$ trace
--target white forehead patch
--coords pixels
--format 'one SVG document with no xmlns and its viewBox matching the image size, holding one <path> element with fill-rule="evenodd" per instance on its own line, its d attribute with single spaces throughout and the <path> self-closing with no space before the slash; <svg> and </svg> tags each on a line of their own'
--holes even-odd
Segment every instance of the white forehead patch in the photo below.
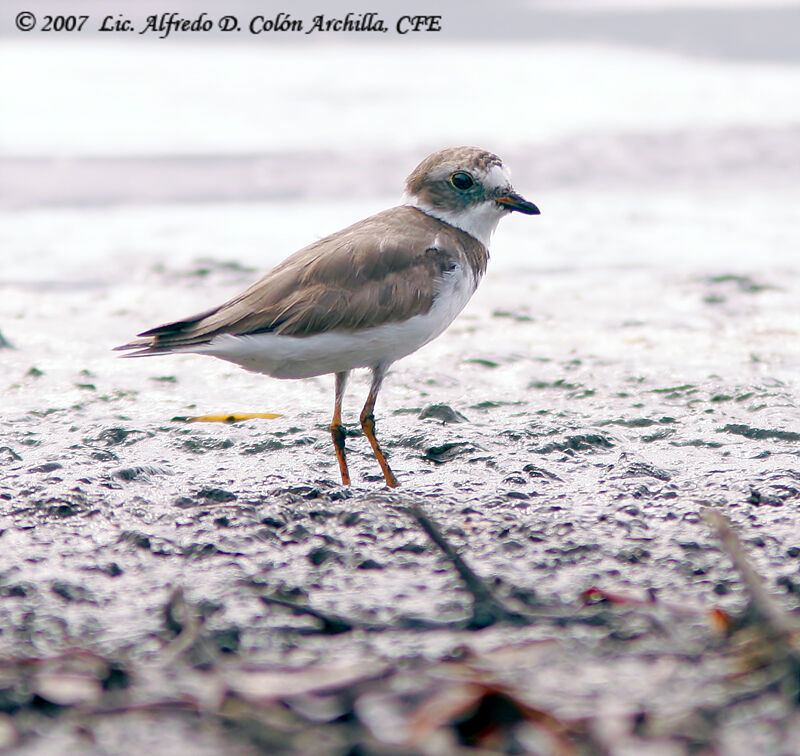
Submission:
<svg viewBox="0 0 800 756">
<path fill-rule="evenodd" d="M 487 189 L 503 189 L 511 186 L 511 180 L 510 171 L 503 165 L 495 165 L 490 168 L 482 182 Z"/>
</svg>

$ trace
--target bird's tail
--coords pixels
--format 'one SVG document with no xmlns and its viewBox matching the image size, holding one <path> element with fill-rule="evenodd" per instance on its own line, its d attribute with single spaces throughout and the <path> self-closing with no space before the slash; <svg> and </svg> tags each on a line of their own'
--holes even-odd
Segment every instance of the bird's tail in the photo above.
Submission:
<svg viewBox="0 0 800 756">
<path fill-rule="evenodd" d="M 130 352 L 123 357 L 140 357 L 186 351 L 191 351 L 199 345 L 206 344 L 211 340 L 212 334 L 200 332 L 197 327 L 205 318 L 217 312 L 219 308 L 215 308 L 192 317 L 159 326 L 138 334 L 137 338 L 126 344 L 115 347 L 113 351 L 123 351 Z"/>
</svg>

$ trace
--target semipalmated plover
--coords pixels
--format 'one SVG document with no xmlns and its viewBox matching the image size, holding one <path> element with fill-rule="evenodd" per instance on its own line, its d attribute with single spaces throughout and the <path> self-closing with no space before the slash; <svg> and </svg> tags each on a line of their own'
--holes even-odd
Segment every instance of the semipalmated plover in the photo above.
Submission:
<svg viewBox="0 0 800 756">
<path fill-rule="evenodd" d="M 467 304 L 487 267 L 489 241 L 500 219 L 513 210 L 529 215 L 540 214 L 537 207 L 513 191 L 508 170 L 496 155 L 472 146 L 442 149 L 426 158 L 408 177 L 403 204 L 360 221 L 296 252 L 241 294 L 203 313 L 145 331 L 135 340 L 116 349 L 132 351 L 133 357 L 183 352 L 211 355 L 277 378 L 299 378 L 335 373 L 335 406 L 330 428 L 343 484 L 351 483 L 345 455 L 345 430 L 341 423 L 341 407 L 349 372 L 355 368 L 370 368 L 373 381 L 359 420 L 389 487 L 398 485 L 375 436 L 374 407 L 387 367 L 439 336 Z"/>
</svg>

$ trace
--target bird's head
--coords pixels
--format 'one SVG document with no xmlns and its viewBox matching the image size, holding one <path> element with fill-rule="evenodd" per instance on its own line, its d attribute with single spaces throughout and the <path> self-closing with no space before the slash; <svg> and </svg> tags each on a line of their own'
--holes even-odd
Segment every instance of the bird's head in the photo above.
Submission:
<svg viewBox="0 0 800 756">
<path fill-rule="evenodd" d="M 529 215 L 539 214 L 539 209 L 513 190 L 508 169 L 496 155 L 476 147 L 453 147 L 435 152 L 422 161 L 407 179 L 405 201 L 430 215 L 460 228 L 487 245 L 500 218 L 513 211 Z"/>
</svg>

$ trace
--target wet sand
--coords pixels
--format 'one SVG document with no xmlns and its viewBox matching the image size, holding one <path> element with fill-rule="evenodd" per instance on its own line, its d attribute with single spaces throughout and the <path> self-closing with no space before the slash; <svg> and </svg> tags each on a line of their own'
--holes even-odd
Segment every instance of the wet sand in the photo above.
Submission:
<svg viewBox="0 0 800 756">
<path fill-rule="evenodd" d="M 449 656 L 462 644 L 483 651 L 521 641 L 553 639 L 554 652 L 508 673 L 548 710 L 627 721 L 640 708 L 656 718 L 724 700 L 719 687 L 732 666 L 706 616 L 715 606 L 736 613 L 747 603 L 740 579 L 698 513 L 702 505 L 718 508 L 733 520 L 767 586 L 792 608 L 796 575 L 798 470 L 796 272 L 784 265 L 658 256 L 676 226 L 700 247 L 710 217 L 721 226 L 738 214 L 722 196 L 708 203 L 701 219 L 687 193 L 661 192 L 629 217 L 630 198 L 561 190 L 546 197 L 550 220 L 510 219 L 495 241 L 492 268 L 470 307 L 444 337 L 395 367 L 380 398 L 377 428 L 403 486 L 390 495 L 355 423 L 367 376 L 354 380 L 345 405 L 354 486 L 341 488 L 327 428 L 332 402 L 332 378 L 280 383 L 203 357 L 121 361 L 108 350 L 133 332 L 223 298 L 256 277 L 250 263 L 284 231 L 271 217 L 350 220 L 362 211 L 347 204 L 234 205 L 35 211 L 6 227 L 24 263 L 42 244 L 27 228 L 59 228 L 59 247 L 96 244 L 99 259 L 71 266 L 67 255 L 50 280 L 5 282 L 2 363 L 6 409 L 2 423 L 2 655 L 48 657 L 74 645 L 117 660 L 147 690 L 146 668 L 163 654 L 163 608 L 176 586 L 194 603 L 213 605 L 205 627 L 220 638 L 236 638 L 235 653 L 219 656 L 218 663 L 306 666 L 344 659 L 398 663 Z M 468 611 L 470 601 L 457 576 L 400 507 L 419 501 L 466 560 L 504 596 L 581 608 L 580 594 L 592 586 L 642 599 L 655 594 L 667 629 L 629 618 L 625 629 L 547 626 L 464 631 L 303 634 L 316 622 L 259 602 L 260 591 L 291 597 L 322 611 L 390 626 L 400 616 L 453 620 Z M 187 733 L 186 714 L 153 714 L 163 744 L 183 753 L 212 752 L 227 736 L 217 729 Z M 22 754 L 44 748 L 89 753 L 66 717 L 35 726 L 42 739 L 23 738 Z M 754 742 L 745 705 L 704 735 L 730 753 L 746 753 Z M 234 410 L 279 412 L 283 417 L 235 424 L 187 424 L 172 417 Z M 767 743 L 778 743 L 795 718 L 777 694 L 759 723 Z M 133 725 L 123 715 L 113 725 L 96 717 L 91 729 L 103 744 Z M 765 250 L 794 233 L 773 209 Z M 603 262 L 592 262 L 593 251 L 613 233 L 624 239 Z M 180 699 L 188 684 L 178 664 L 163 693 Z M 232 234 L 231 254 L 220 257 L 216 235 Z M 648 260 L 639 258 L 636 235 L 652 239 Z M 118 753 L 137 752 L 147 739 L 138 733 Z M 560 257 L 564 246 L 584 250 L 577 263 Z M 561 238 L 564 217 L 572 217 L 572 238 Z M 748 243 L 730 227 L 729 246 Z"/>
</svg>

